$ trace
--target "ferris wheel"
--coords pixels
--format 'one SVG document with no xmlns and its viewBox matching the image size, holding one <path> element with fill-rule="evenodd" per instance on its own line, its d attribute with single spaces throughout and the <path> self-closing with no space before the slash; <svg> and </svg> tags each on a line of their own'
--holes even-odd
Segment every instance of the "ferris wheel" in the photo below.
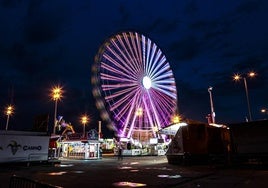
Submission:
<svg viewBox="0 0 268 188">
<path fill-rule="evenodd" d="M 100 112 L 101 118 L 106 121 L 109 127 L 114 129 L 117 133 L 119 137 L 125 137 L 130 138 L 134 131 L 141 130 L 152 131 L 154 136 L 157 137 L 157 130 L 171 124 L 171 117 L 175 114 L 177 107 L 177 94 L 174 76 L 166 57 L 155 43 L 145 36 L 136 32 L 121 32 L 109 38 L 100 48 L 95 58 L 94 64 L 92 68 L 92 74 L 93 94 L 96 100 L 96 105 Z"/>
</svg>

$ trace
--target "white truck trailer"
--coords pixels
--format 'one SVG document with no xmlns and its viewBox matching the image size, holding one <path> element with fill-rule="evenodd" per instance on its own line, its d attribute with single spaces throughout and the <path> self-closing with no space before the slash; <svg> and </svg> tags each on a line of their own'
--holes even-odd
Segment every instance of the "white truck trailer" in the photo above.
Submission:
<svg viewBox="0 0 268 188">
<path fill-rule="evenodd" d="M 37 132 L 15 131 L 10 131 L 0 130 L 0 163 L 23 162 L 44 162 L 48 161 L 49 142 L 50 136 L 46 134 L 48 133 L 42 132 Z"/>
</svg>

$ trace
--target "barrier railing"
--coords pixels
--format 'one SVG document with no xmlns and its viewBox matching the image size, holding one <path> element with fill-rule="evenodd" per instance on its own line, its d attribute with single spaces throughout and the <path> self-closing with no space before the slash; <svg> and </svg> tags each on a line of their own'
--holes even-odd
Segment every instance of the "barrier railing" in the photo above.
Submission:
<svg viewBox="0 0 268 188">
<path fill-rule="evenodd" d="M 62 187 L 52 185 L 37 181 L 22 177 L 16 176 L 15 175 L 11 177 L 10 180 L 9 184 L 9 188 L 60 188 Z"/>
</svg>

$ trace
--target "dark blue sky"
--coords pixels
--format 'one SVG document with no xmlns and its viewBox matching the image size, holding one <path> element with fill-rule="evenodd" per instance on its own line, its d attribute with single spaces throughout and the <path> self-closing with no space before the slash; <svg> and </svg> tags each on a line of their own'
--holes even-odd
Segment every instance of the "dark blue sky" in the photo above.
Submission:
<svg viewBox="0 0 268 188">
<path fill-rule="evenodd" d="M 268 63 L 268 28 L 267 24 L 268 10 L 268 0 L 224 0 L 154 1 L 146 1 L 142 0 L 132 1 L 119 0 L 111 1 L 32 0 L 0 0 L 0 61 L 1 65 L 0 74 L 0 107 L 3 112 L 5 106 L 11 102 L 15 105 L 16 110 L 10 121 L 9 129 L 17 129 L 26 130 L 32 128 L 34 116 L 46 113 L 50 114 L 50 126 L 53 122 L 54 104 L 49 97 L 49 91 L 52 86 L 59 84 L 63 86 L 65 91 L 64 98 L 59 104 L 58 112 L 74 125 L 77 131 L 83 130 L 78 117 L 85 112 L 91 116 L 92 121 L 89 126 L 96 127 L 99 119 L 99 113 L 96 109 L 91 90 L 91 67 L 98 49 L 106 39 L 120 31 L 134 30 L 142 33 L 158 45 L 167 58 L 173 71 L 177 86 L 179 110 L 182 115 L 187 118 L 206 122 L 206 116 L 210 111 L 208 87 L 213 86 L 213 98 L 216 115 L 216 122 L 220 123 L 243 122 L 247 113 L 247 106 L 243 82 L 237 83 L 232 82 L 232 75 L 237 72 L 244 73 L 254 69 L 258 75 L 255 79 L 247 79 L 253 120 L 257 120 L 265 116 L 259 112 L 261 108 L 268 107 L 268 79 L 267 75 Z M 2 112 L 0 119 L 0 125 L 4 130 L 6 118 Z"/>
</svg>

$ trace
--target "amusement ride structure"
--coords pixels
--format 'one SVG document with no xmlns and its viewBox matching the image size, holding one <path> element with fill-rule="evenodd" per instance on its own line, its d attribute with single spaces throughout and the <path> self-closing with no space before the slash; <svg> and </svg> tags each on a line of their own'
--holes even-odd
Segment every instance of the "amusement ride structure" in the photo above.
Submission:
<svg viewBox="0 0 268 188">
<path fill-rule="evenodd" d="M 99 50 L 95 58 L 95 62 L 92 68 L 92 74 L 93 94 L 96 100 L 96 105 L 100 112 L 101 118 L 105 121 L 109 128 L 114 130 L 118 137 L 122 138 L 135 139 L 144 142 L 151 138 L 163 138 L 157 131 L 171 124 L 172 118 L 177 113 L 177 93 L 175 81 L 171 68 L 165 56 L 158 46 L 148 38 L 142 34 L 130 31 L 128 32 L 122 32 L 115 35 L 106 40 Z"/>
</svg>

